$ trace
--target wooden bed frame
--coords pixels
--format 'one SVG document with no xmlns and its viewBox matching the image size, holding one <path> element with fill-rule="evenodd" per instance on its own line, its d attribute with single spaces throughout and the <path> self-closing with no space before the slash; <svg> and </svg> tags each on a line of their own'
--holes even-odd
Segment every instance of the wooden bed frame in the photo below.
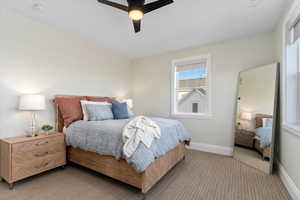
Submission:
<svg viewBox="0 0 300 200">
<path fill-rule="evenodd" d="M 83 150 L 78 148 L 68 147 L 67 150 L 67 159 L 72 162 L 105 175 L 113 178 L 130 185 L 140 189 L 143 194 L 145 194 L 165 175 L 179 162 L 185 158 L 186 150 L 185 143 L 181 143 L 172 150 L 163 156 L 159 158 L 152 164 L 143 172 L 139 173 L 129 164 L 123 159 L 117 160 L 111 156 L 104 156 L 96 153 Z M 56 104 L 56 130 L 62 133 L 63 129 L 63 119 L 59 109 Z M 64 97 L 60 95 L 59 97 Z"/>
<path fill-rule="evenodd" d="M 269 146 L 265 148 L 261 148 L 260 145 L 260 140 L 255 138 L 254 139 L 254 145 L 253 147 L 260 153 L 261 153 L 263 159 L 267 159 L 266 158 L 270 159 L 271 157 L 271 146 Z M 273 118 L 273 116 L 272 115 L 264 114 L 256 114 L 255 119 L 255 128 L 259 128 L 263 126 L 263 120 L 261 119 L 266 118 Z"/>
</svg>

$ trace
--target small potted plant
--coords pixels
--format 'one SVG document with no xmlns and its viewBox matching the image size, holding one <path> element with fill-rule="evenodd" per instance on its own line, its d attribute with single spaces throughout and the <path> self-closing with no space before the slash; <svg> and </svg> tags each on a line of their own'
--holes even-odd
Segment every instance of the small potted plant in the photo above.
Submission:
<svg viewBox="0 0 300 200">
<path fill-rule="evenodd" d="M 49 135 L 50 131 L 53 130 L 53 126 L 49 125 L 44 125 L 41 127 L 41 131 L 42 129 L 46 135 Z"/>
</svg>

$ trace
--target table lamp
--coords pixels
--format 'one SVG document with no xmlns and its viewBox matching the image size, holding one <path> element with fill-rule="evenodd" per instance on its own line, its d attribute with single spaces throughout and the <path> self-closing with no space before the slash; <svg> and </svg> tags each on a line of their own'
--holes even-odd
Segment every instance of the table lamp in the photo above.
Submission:
<svg viewBox="0 0 300 200">
<path fill-rule="evenodd" d="M 42 95 L 24 95 L 20 97 L 19 108 L 19 110 L 26 111 L 30 111 L 31 113 L 31 121 L 30 125 L 26 130 L 27 137 L 28 136 L 32 136 L 30 137 L 36 136 L 39 130 L 38 131 L 38 127 L 36 123 L 37 117 L 37 111 L 45 110 L 45 97 Z"/>
<path fill-rule="evenodd" d="M 240 118 L 240 119 L 244 120 L 248 120 L 248 121 L 252 120 L 252 113 L 248 112 L 242 112 Z"/>
<path fill-rule="evenodd" d="M 241 129 L 246 129 L 246 130 L 250 128 L 250 123 L 252 122 L 250 122 L 252 119 L 252 113 L 248 112 L 242 112 L 240 115 L 240 122 L 238 124 L 238 128 Z"/>
</svg>

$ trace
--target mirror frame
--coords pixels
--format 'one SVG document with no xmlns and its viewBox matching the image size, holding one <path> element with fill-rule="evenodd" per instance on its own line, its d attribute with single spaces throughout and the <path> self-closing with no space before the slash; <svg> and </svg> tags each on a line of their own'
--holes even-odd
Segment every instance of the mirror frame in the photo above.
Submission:
<svg viewBox="0 0 300 200">
<path fill-rule="evenodd" d="M 274 95 L 273 115 L 272 136 L 272 141 L 270 151 L 269 169 L 268 172 L 264 172 L 270 175 L 273 173 L 274 160 L 275 154 L 276 137 L 277 137 L 280 125 L 280 115 L 279 117 L 280 111 L 280 103 L 279 105 L 280 99 L 280 63 L 277 62 L 275 63 L 268 64 L 270 65 L 274 65 L 276 69 Z M 236 93 L 234 114 L 233 133 L 234 131 L 233 146 L 233 156 L 232 156 L 234 159 L 235 143 L 235 135 L 236 123 L 238 119 L 237 112 L 238 101 L 239 97 L 239 93 L 240 81 L 241 73 L 249 71 L 254 69 L 263 67 L 268 65 L 267 63 L 267 65 L 259 66 L 248 68 L 239 72 L 238 77 L 237 88 Z M 253 166 L 248 165 L 252 168 Z"/>
</svg>

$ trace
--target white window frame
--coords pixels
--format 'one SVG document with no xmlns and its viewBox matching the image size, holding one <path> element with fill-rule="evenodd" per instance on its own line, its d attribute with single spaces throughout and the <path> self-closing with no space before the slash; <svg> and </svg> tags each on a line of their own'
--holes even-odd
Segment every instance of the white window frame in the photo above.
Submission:
<svg viewBox="0 0 300 200">
<path fill-rule="evenodd" d="M 283 71 L 282 80 L 282 87 L 284 95 L 284 98 L 280 99 L 282 100 L 283 117 L 282 128 L 288 133 L 290 133 L 300 137 L 300 127 L 296 125 L 292 124 L 288 121 L 288 106 L 287 108 L 288 101 L 287 96 L 288 96 L 287 92 L 288 82 L 287 55 L 287 46 L 290 41 L 287 41 L 287 37 L 286 37 L 289 31 L 288 27 L 287 27 L 290 21 L 300 14 L 299 2 L 295 1 L 284 20 L 283 21 L 283 26 L 281 27 L 283 31 L 281 36 L 283 40 L 282 41 L 282 46 L 283 50 L 282 59 L 283 57 L 282 64 Z M 290 36 L 291 39 L 293 36 L 293 32 L 292 31 L 292 36 Z M 298 71 L 299 69 L 299 63 L 298 65 Z"/>
<path fill-rule="evenodd" d="M 202 119 L 211 119 L 212 117 L 212 107 L 211 109 L 212 101 L 211 103 L 212 96 L 212 92 L 211 88 L 212 84 L 211 85 L 212 80 L 211 65 L 211 56 L 210 54 L 206 54 L 204 55 L 197 56 L 186 58 L 173 60 L 172 62 L 171 79 L 171 116 L 177 118 L 181 118 Z M 179 65 L 187 65 L 196 64 L 202 61 L 203 59 L 207 60 L 207 70 L 208 76 L 207 74 L 208 92 L 208 109 L 207 113 L 187 113 L 177 112 L 176 107 L 177 104 L 176 99 L 176 84 L 177 80 L 176 71 L 176 67 Z"/>
<path fill-rule="evenodd" d="M 293 85 L 290 85 L 290 82 L 289 77 L 291 72 L 289 71 L 288 66 L 289 68 L 288 61 L 286 60 L 285 79 L 285 112 L 284 123 L 283 127 L 289 132 L 294 134 L 298 136 L 300 136 L 300 121 L 299 123 L 300 117 L 299 119 L 300 112 L 299 107 L 300 109 L 299 100 L 300 90 L 299 86 L 300 80 L 299 73 L 300 75 L 300 64 L 299 60 L 300 56 L 300 42 L 299 38 L 293 45 L 297 45 L 294 47 L 297 55 L 296 62 L 296 71 L 292 72 L 293 75 L 297 77 L 296 83 L 293 83 Z M 291 87 L 297 87 L 293 89 L 297 90 L 296 91 L 296 94 L 292 95 L 289 93 L 289 89 L 287 89 Z M 291 100 L 296 101 L 291 104 L 296 104 L 295 107 L 291 107 L 290 101 L 292 101 L 288 98 L 294 98 Z M 286 58 L 287 60 L 289 56 L 288 53 L 287 46 L 286 48 Z"/>
</svg>

